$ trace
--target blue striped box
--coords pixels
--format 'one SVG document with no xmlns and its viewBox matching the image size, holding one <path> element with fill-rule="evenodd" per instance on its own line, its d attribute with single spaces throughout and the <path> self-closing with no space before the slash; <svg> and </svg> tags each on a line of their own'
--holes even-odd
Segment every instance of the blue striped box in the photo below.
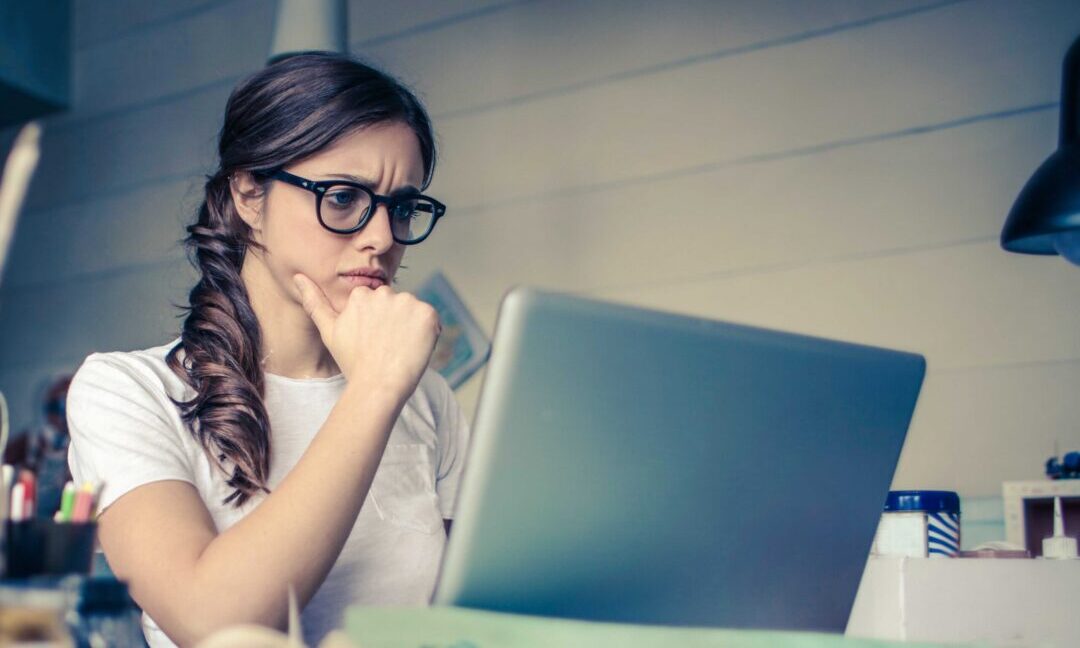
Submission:
<svg viewBox="0 0 1080 648">
<path fill-rule="evenodd" d="M 958 556 L 961 544 L 959 496 L 953 491 L 890 491 L 872 548 L 872 554 L 937 558 Z"/>
</svg>

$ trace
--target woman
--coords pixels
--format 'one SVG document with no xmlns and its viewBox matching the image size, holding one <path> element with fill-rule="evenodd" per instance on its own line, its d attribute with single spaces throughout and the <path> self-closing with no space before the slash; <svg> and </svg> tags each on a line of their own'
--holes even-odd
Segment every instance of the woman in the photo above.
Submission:
<svg viewBox="0 0 1080 648">
<path fill-rule="evenodd" d="M 305 639 L 312 644 L 341 623 L 344 607 L 353 604 L 426 604 L 431 593 L 453 509 L 467 441 L 467 427 L 451 390 L 438 374 L 425 369 L 440 330 L 433 308 L 390 287 L 406 246 L 423 241 L 446 208 L 420 193 L 431 180 L 436 153 L 429 119 L 417 99 L 393 79 L 344 56 L 315 53 L 289 57 L 242 81 L 229 98 L 219 144 L 220 167 L 205 183 L 206 196 L 186 242 L 202 277 L 192 290 L 181 337 L 167 345 L 139 351 L 92 354 L 79 369 L 69 391 L 70 463 L 76 482 L 103 482 L 98 536 L 110 566 L 144 610 L 143 629 L 151 646 L 187 645 L 226 625 L 251 622 L 283 628 L 287 613 L 287 588 L 292 585 L 304 610 Z"/>
</svg>

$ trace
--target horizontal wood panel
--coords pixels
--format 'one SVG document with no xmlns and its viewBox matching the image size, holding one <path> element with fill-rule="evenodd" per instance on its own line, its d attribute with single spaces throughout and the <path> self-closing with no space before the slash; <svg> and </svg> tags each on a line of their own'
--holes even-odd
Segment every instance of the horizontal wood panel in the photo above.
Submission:
<svg viewBox="0 0 1080 648">
<path fill-rule="evenodd" d="M 76 15 L 78 38 L 92 41 L 74 60 L 74 112 L 55 121 L 59 125 L 71 126 L 95 116 L 177 96 L 214 82 L 233 82 L 261 68 L 270 52 L 278 2 L 267 0 L 232 0 L 213 2 L 187 0 L 183 2 L 108 2 L 99 8 L 81 7 Z M 429 38 L 448 26 L 479 19 L 517 5 L 521 1 L 461 0 L 434 3 L 416 1 L 388 3 L 372 3 L 355 0 L 349 3 L 350 43 L 390 42 L 415 35 Z M 105 26 L 106 20 L 118 25 L 116 34 Z"/>
<path fill-rule="evenodd" d="M 875 2 L 856 0 L 818 0 L 812 3 L 789 0 L 671 0 L 661 3 L 638 0 L 566 0 L 528 3 L 449 27 L 435 35 L 424 33 L 358 48 L 356 53 L 374 60 L 419 86 L 435 113 L 456 113 L 505 101 L 526 99 L 611 80 L 622 75 L 647 73 L 663 66 L 684 65 L 699 57 L 737 55 L 756 47 L 776 47 L 793 38 L 829 37 L 831 30 L 875 18 L 883 18 L 942 3 L 934 1 L 886 0 Z"/>
<path fill-rule="evenodd" d="M 723 320 L 916 352 L 925 355 L 931 372 L 972 370 L 984 367 L 1080 358 L 1080 340 L 1074 333 L 1080 326 L 1080 270 L 1057 257 L 1037 257 L 1005 253 L 992 241 L 877 257 L 859 258 L 748 274 L 655 283 L 583 292 L 585 296 L 698 317 Z M 492 331 L 499 299 L 487 302 L 472 301 L 464 299 L 488 332 Z M 467 284 L 450 273 L 448 279 L 464 293 Z"/>
<path fill-rule="evenodd" d="M 1010 2 L 1013 12 L 987 10 L 1000 4 L 967 3 L 953 8 L 778 48 L 762 50 L 506 108 L 442 121 L 439 126 L 445 156 L 432 188 L 454 205 L 503 205 L 527 196 L 548 195 L 567 188 L 619 181 L 837 141 L 889 133 L 1058 99 L 1061 55 L 1080 27 L 1080 4 L 1074 12 L 1039 13 Z"/>
<path fill-rule="evenodd" d="M 409 35 L 429 35 L 434 31 L 461 20 L 482 18 L 492 14 L 514 9 L 518 5 L 527 4 L 529 0 L 441 0 L 434 2 L 427 0 L 396 0 L 392 3 L 375 0 L 348 0 L 349 42 L 355 45 L 400 38 Z"/>
<path fill-rule="evenodd" d="M 212 9 L 216 5 L 223 4 L 222 0 L 175 0 L 161 1 L 131 0 L 74 0 L 71 4 L 74 16 L 74 42 L 77 54 L 93 46 L 113 39 L 166 27 L 173 21 L 181 20 L 189 15 Z"/>
<path fill-rule="evenodd" d="M 191 178 L 208 171 L 216 161 L 215 151 L 230 87 L 220 86 L 191 94 L 180 101 L 154 106 L 111 118 L 88 122 L 77 129 L 52 131 L 46 126 L 43 134 L 41 159 L 27 198 L 27 213 L 63 206 L 79 204 L 90 199 L 110 197 L 122 192 L 139 190 L 150 184 Z"/>
<path fill-rule="evenodd" d="M 1044 463 L 1055 451 L 1055 441 L 1060 452 L 1080 448 L 1080 432 L 1075 423 L 1080 417 L 1080 401 L 1075 397 L 1076 387 L 1080 382 L 1080 362 L 1079 358 L 1068 361 L 951 372 L 931 372 L 924 386 L 893 484 L 894 489 L 931 489 L 958 490 L 965 496 L 1000 496 L 1002 481 L 1042 479 Z"/>
<path fill-rule="evenodd" d="M 1011 203 L 1033 168 L 1053 149 L 1057 115 L 1051 110 L 982 123 L 937 133 L 843 148 L 814 155 L 743 165 L 579 195 L 527 202 L 512 209 L 474 212 L 452 208 L 431 239 L 408 253 L 409 270 L 402 277 L 407 287 L 441 266 L 459 278 L 468 297 L 480 303 L 495 300 L 510 284 L 527 283 L 564 289 L 589 289 L 625 284 L 635 274 L 645 273 L 654 281 L 696 276 L 705 273 L 750 271 L 899 248 L 915 248 L 996 235 Z M 7 287 L 65 281 L 73 276 L 145 263 L 169 248 L 182 234 L 202 193 L 196 178 L 90 200 L 77 205 L 27 214 L 18 232 Z M 643 270 L 643 260 L 665 251 L 679 251 Z"/>
<path fill-rule="evenodd" d="M 238 78 L 258 70 L 264 63 L 270 52 L 276 3 L 263 0 L 231 0 L 216 4 L 196 14 L 155 29 L 144 30 L 88 48 L 75 58 L 74 102 L 76 111 L 71 117 L 76 123 L 86 117 L 193 89 L 220 80 Z"/>
<path fill-rule="evenodd" d="M 981 28 L 983 12 L 972 10 L 945 21 L 946 13 L 920 16 L 780 48 L 758 51 L 506 109 L 438 123 L 445 157 L 433 188 L 455 205 L 487 204 L 599 182 L 612 181 L 917 126 L 1056 99 L 1060 50 L 1048 43 L 1065 42 L 1080 26 L 1080 18 L 1056 15 L 1051 25 L 1022 20 L 1028 14 L 1017 8 L 1016 25 L 1007 33 L 980 33 L 1002 28 L 997 22 Z M 48 136 L 43 167 L 51 170 L 61 156 L 67 168 L 80 169 L 109 158 L 110 178 L 83 181 L 100 192 L 183 172 L 195 173 L 207 164 L 207 152 L 189 144 L 213 140 L 230 87 L 215 87 L 166 104 L 87 124 L 78 134 Z M 46 195 L 32 191 L 30 208 L 41 208 L 82 195 L 77 189 L 61 185 Z M 993 44 L 956 48 L 957 34 L 984 38 Z M 724 88 L 739 88 L 739 92 L 716 94 Z M 137 131 L 136 142 L 122 136 Z"/>
<path fill-rule="evenodd" d="M 429 240 L 406 254 L 405 286 L 415 285 L 439 267 L 454 277 L 466 299 L 476 304 L 494 302 L 512 285 L 523 283 L 562 290 L 593 291 L 639 283 L 662 284 L 709 275 L 750 274 L 845 257 L 877 254 L 997 237 L 1011 204 L 1034 168 L 1055 148 L 1057 112 L 1047 111 L 928 134 L 839 149 L 819 154 L 737 166 L 647 183 L 631 183 L 596 192 L 532 201 L 483 212 L 456 209 L 454 204 Z"/>
<path fill-rule="evenodd" d="M 174 182 L 147 186 L 135 191 L 87 201 L 81 204 L 28 214 L 20 223 L 11 253 L 10 268 L 5 277 L 4 291 L 12 291 L 28 285 L 66 284 L 75 279 L 158 262 L 183 254 L 178 242 L 186 235 L 184 227 L 194 220 L 195 210 L 202 197 L 202 186 L 197 180 L 180 180 Z"/>
<path fill-rule="evenodd" d="M 1068 41 L 1080 28 L 1080 17 L 1056 16 L 1004 29 L 1001 19 L 985 26 L 983 14 L 973 3 L 967 13 L 956 10 L 839 34 L 835 38 L 811 41 L 669 71 L 654 77 L 626 80 L 569 95 L 441 122 L 445 162 L 431 187 L 453 204 L 510 206 L 524 197 L 645 176 L 847 139 L 891 132 L 1055 99 L 1058 93 L 1059 60 L 1065 48 L 1047 44 Z"/>
<path fill-rule="evenodd" d="M 646 279 L 617 288 L 576 289 L 591 295 L 650 307 L 925 352 L 934 366 L 951 367 L 1047 360 L 1062 357 L 1080 357 L 1080 340 L 1073 334 L 1080 323 L 1080 284 L 1076 280 L 1076 269 L 1060 259 L 1007 254 L 992 240 L 982 243 L 936 248 L 887 256 L 821 262 L 749 273 L 656 282 Z M 164 296 L 143 285 L 136 291 L 127 285 L 169 266 L 155 266 L 152 272 L 138 271 L 117 276 L 5 293 L 6 298 L 27 301 L 26 311 L 49 325 L 3 338 L 22 341 L 17 348 L 3 348 L 0 357 L 13 360 L 50 340 L 63 339 L 64 331 L 49 328 L 76 304 L 79 318 L 90 314 L 105 317 L 92 295 L 129 296 L 132 302 L 155 309 Z M 448 273 L 472 305 L 490 322 L 500 294 L 482 302 L 470 297 L 469 282 Z M 425 277 L 409 268 L 410 281 Z M 7 319 L 5 326 L 18 325 Z"/>
<path fill-rule="evenodd" d="M 1036 257 L 1003 252 L 994 241 L 882 257 L 833 262 L 748 275 L 689 281 L 676 281 L 593 292 L 593 296 L 665 310 L 919 352 L 936 369 L 1031 362 L 1080 357 L 1080 283 L 1077 268 L 1056 257 Z"/>
<path fill-rule="evenodd" d="M 184 259 L 170 264 L 151 267 L 139 272 L 131 272 L 32 291 L 21 291 L 5 294 L 0 310 L 6 314 L 0 320 L 0 362 L 4 370 L 17 369 L 24 370 L 40 363 L 67 362 L 84 355 L 86 348 L 113 349 L 141 348 L 157 344 L 180 331 L 179 309 L 172 308 L 170 301 L 183 305 L 187 303 L 187 294 L 195 280 L 194 271 Z"/>
</svg>

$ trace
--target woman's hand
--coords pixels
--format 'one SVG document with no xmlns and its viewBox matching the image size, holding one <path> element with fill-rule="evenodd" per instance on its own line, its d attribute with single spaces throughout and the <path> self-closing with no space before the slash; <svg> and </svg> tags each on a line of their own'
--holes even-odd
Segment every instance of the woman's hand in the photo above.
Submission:
<svg viewBox="0 0 1080 648">
<path fill-rule="evenodd" d="M 306 311 L 316 326 L 324 344 L 349 382 L 393 389 L 404 401 L 414 391 L 429 361 L 440 331 L 439 317 L 434 308 L 407 293 L 396 293 L 386 285 L 373 289 L 358 286 L 352 290 L 341 313 L 335 310 L 320 287 L 305 275 L 297 273 L 294 277 Z"/>
</svg>

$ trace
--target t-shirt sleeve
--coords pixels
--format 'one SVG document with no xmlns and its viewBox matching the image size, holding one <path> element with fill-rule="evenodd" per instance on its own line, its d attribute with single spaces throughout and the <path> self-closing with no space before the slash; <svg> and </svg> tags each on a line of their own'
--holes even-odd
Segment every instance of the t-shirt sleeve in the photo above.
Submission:
<svg viewBox="0 0 1080 648">
<path fill-rule="evenodd" d="M 441 404 L 436 417 L 436 432 L 438 440 L 438 465 L 436 473 L 436 492 L 438 497 L 440 510 L 444 519 L 453 519 L 455 515 L 458 492 L 462 474 L 464 470 L 470 435 L 469 425 L 451 388 L 440 376 L 440 382 L 442 394 Z"/>
<path fill-rule="evenodd" d="M 178 416 L 170 413 L 167 407 L 175 410 L 162 385 L 122 361 L 110 359 L 104 354 L 94 354 L 84 361 L 73 378 L 67 394 L 66 406 L 70 440 L 68 459 L 75 484 L 90 482 L 103 485 L 99 507 L 101 512 L 124 494 L 144 484 L 164 480 L 180 480 L 194 483 L 190 462 L 179 434 L 185 431 Z"/>
</svg>

